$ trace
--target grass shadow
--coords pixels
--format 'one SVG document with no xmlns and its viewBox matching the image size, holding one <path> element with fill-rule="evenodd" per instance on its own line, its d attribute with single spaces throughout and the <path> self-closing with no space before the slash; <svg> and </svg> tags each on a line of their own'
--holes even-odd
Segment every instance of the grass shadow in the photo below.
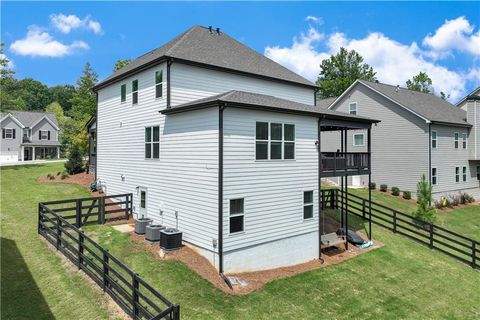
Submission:
<svg viewBox="0 0 480 320">
<path fill-rule="evenodd" d="M 2 319 L 55 319 L 41 291 L 37 286 L 35 281 L 16 244 L 13 240 L 2 237 L 0 237 L 1 253 L 1 293 L 0 295 L 2 315 Z"/>
</svg>

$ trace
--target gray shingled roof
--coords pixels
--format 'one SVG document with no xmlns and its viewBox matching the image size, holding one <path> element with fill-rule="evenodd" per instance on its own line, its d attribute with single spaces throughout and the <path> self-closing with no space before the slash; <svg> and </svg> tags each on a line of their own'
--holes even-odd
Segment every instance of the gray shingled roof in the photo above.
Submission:
<svg viewBox="0 0 480 320">
<path fill-rule="evenodd" d="M 164 45 L 145 54 L 134 60 L 124 67 L 118 70 L 95 86 L 99 87 L 104 84 L 135 70 L 145 65 L 164 58 L 174 58 L 233 70 L 287 81 L 309 86 L 316 86 L 306 79 L 253 50 L 222 32 L 218 34 L 214 31 L 211 33 L 208 28 L 198 26 L 194 26 L 189 29 Z"/>
<path fill-rule="evenodd" d="M 12 110 L 14 111 L 10 111 L 2 113 L 1 114 L 0 118 L 2 118 L 8 114 L 9 113 L 14 117 L 21 123 L 26 127 L 30 127 L 37 122 L 46 115 L 57 127 L 59 126 L 56 117 L 54 113 L 47 112 L 25 111 L 18 111 Z"/>
<path fill-rule="evenodd" d="M 465 111 L 434 95 L 419 92 L 400 87 L 397 92 L 397 86 L 360 80 L 358 81 L 369 87 L 370 87 L 393 100 L 417 114 L 433 122 L 446 123 L 460 125 L 470 125 L 466 120 L 466 113 Z"/>
<path fill-rule="evenodd" d="M 326 98 L 317 100 L 316 105 L 321 108 L 326 109 L 339 97 L 329 97 L 331 98 Z"/>
<path fill-rule="evenodd" d="M 325 115 L 331 118 L 367 122 L 378 122 L 380 121 L 368 118 L 331 110 L 321 108 L 316 106 L 300 103 L 267 95 L 233 90 L 224 93 L 197 100 L 187 103 L 171 107 L 171 108 L 160 111 L 165 114 L 194 110 L 221 102 L 234 105 L 255 107 L 261 110 L 267 110 L 300 113 L 312 115 L 316 116 L 321 115 Z"/>
</svg>

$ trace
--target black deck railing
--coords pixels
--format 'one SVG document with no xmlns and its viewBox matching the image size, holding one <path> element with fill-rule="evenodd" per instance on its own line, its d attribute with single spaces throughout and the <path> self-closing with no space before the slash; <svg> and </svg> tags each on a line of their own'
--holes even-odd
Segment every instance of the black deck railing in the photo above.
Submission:
<svg viewBox="0 0 480 320">
<path fill-rule="evenodd" d="M 180 319 L 180 305 L 173 304 L 133 271 L 82 231 L 78 226 L 85 224 L 83 219 L 87 219 L 93 215 L 97 215 L 96 221 L 103 223 L 107 220 L 105 216 L 114 213 L 120 212 L 121 209 L 108 210 L 107 207 L 122 206 L 126 213 L 130 213 L 132 194 L 101 197 L 39 203 L 38 208 L 38 233 L 43 237 L 102 288 L 126 313 L 134 319 L 168 319 L 175 320 Z M 82 213 L 82 210 L 90 211 L 91 207 L 98 208 L 97 212 Z M 75 207 L 68 207 L 71 203 L 75 203 Z M 51 209 L 53 205 L 58 206 L 56 210 Z M 75 209 L 75 214 L 67 213 Z M 121 200 L 117 202 L 111 201 L 113 199 Z M 61 207 L 63 203 L 67 207 Z M 91 204 L 95 201 L 95 205 Z M 82 205 L 86 203 L 90 205 Z"/>
<path fill-rule="evenodd" d="M 352 175 L 359 175 L 368 174 L 370 170 L 369 166 L 370 156 L 369 152 L 321 152 L 321 174 L 323 177 L 345 175 L 345 174 Z"/>
<path fill-rule="evenodd" d="M 368 199 L 349 193 L 345 200 L 345 192 L 335 189 L 336 196 L 335 197 L 336 201 L 348 201 L 348 207 L 347 212 L 351 214 L 371 222 L 384 228 L 413 240 L 427 246 L 431 249 L 441 252 L 476 269 L 480 269 L 480 242 L 455 232 L 434 224 L 423 221 L 400 211 L 386 206 L 373 201 L 370 203 L 371 207 L 371 214 L 369 210 L 369 203 Z"/>
</svg>

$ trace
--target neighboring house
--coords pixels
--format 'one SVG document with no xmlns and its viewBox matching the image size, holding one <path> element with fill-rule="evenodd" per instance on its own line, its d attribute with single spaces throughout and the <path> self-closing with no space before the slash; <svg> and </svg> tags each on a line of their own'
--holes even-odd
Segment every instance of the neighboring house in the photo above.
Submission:
<svg viewBox="0 0 480 320">
<path fill-rule="evenodd" d="M 88 160 L 87 173 L 95 175 L 96 170 L 96 117 L 94 114 L 88 121 L 85 126 L 87 130 L 88 134 Z"/>
<path fill-rule="evenodd" d="M 2 163 L 6 162 L 29 161 L 39 159 L 46 159 L 59 158 L 60 153 L 59 130 L 57 119 L 53 113 L 25 111 L 12 111 L 10 112 L 2 113 L 0 122 L 1 124 L 2 134 L 0 159 Z"/>
<path fill-rule="evenodd" d="M 415 195 L 418 182 L 423 173 L 432 184 L 434 197 L 438 198 L 443 195 L 456 194 L 461 191 L 469 193 L 478 199 L 480 198 L 479 178 L 479 155 L 480 149 L 478 135 L 480 110 L 478 101 L 468 100 L 469 117 L 465 111 L 434 95 L 422 93 L 395 86 L 358 80 L 339 97 L 329 104 L 329 109 L 378 119 L 382 121 L 372 129 L 372 179 L 379 188 L 379 184 L 387 184 L 389 188 L 395 186 L 410 191 Z M 353 132 L 347 137 L 350 150 L 355 151 L 364 150 L 367 137 L 364 131 Z M 349 179 L 350 185 L 367 187 L 367 176 L 354 176 Z M 335 147 L 335 140 L 327 139 L 329 147 Z M 468 108 L 466 101 L 464 109 Z"/>
<path fill-rule="evenodd" d="M 143 55 L 98 84 L 94 89 L 98 94 L 97 117 L 97 147 L 96 176 L 106 188 L 108 194 L 134 193 L 134 211 L 138 217 L 145 216 L 169 227 L 176 227 L 183 232 L 183 240 L 217 267 L 220 273 L 263 269 L 295 264 L 319 258 L 319 176 L 329 176 L 327 169 L 320 172 L 320 149 L 317 142 L 322 130 L 370 128 L 374 120 L 314 107 L 317 86 L 217 30 L 195 26 L 161 47 Z M 368 171 L 368 161 L 361 168 Z M 339 167 L 336 175 L 346 171 Z"/>
</svg>

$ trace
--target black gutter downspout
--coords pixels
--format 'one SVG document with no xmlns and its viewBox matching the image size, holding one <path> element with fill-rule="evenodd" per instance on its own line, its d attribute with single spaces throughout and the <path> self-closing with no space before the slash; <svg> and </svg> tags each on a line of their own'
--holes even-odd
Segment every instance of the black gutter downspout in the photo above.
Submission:
<svg viewBox="0 0 480 320">
<path fill-rule="evenodd" d="M 170 73 L 170 68 L 173 62 L 173 59 L 169 59 L 168 61 L 167 59 L 167 106 L 165 107 L 170 108 L 171 108 L 171 88 Z"/>
<path fill-rule="evenodd" d="M 317 95 L 318 89 L 314 89 L 314 106 L 318 105 L 317 104 Z"/>
<path fill-rule="evenodd" d="M 223 113 L 225 106 L 224 104 L 221 104 L 219 108 L 219 129 L 218 152 L 218 244 L 219 266 L 219 273 L 223 275 L 223 137 Z"/>
<path fill-rule="evenodd" d="M 97 181 L 97 176 L 98 168 L 97 164 L 98 154 L 98 125 L 99 121 L 98 112 L 98 91 L 95 91 L 96 99 L 96 115 L 95 120 L 96 124 L 95 133 L 95 181 Z M 90 152 L 90 145 L 89 147 L 89 154 Z"/>
<path fill-rule="evenodd" d="M 322 161 L 321 144 L 321 121 L 323 117 L 322 118 L 318 118 L 318 127 L 317 131 L 318 147 L 318 205 L 318 232 L 319 250 L 318 254 L 319 260 L 323 263 L 324 261 L 322 257 L 321 238 L 321 221 L 322 209 L 323 211 L 325 205 L 324 201 L 325 197 L 322 197 L 321 192 L 321 165 Z"/>
<path fill-rule="evenodd" d="M 368 144 L 368 157 L 369 155 L 368 164 L 369 169 L 368 182 L 368 190 L 369 210 L 369 214 L 368 225 L 369 229 L 368 234 L 368 239 L 372 241 L 372 232 L 371 227 L 372 223 L 371 216 L 371 204 L 372 196 L 371 194 L 372 190 L 371 185 L 372 169 L 371 165 L 372 161 L 372 156 L 371 147 L 372 149 L 371 140 L 371 127 L 370 127 L 367 132 L 368 132 L 367 136 Z"/>
</svg>

